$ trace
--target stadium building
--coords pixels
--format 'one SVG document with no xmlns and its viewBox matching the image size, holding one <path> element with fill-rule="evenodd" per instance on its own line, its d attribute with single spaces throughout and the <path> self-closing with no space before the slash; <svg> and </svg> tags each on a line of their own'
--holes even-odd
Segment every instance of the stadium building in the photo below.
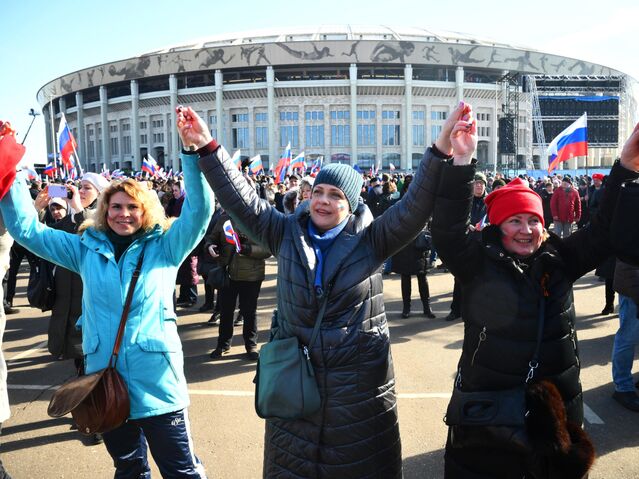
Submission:
<svg viewBox="0 0 639 479">
<path fill-rule="evenodd" d="M 240 149 L 243 159 L 260 154 L 266 169 L 274 166 L 289 141 L 294 154 L 305 150 L 307 163 L 317 157 L 358 165 L 362 171 L 372 168 L 414 170 L 426 147 L 435 139 L 449 113 L 461 99 L 473 104 L 478 122 L 479 142 L 477 156 L 482 169 L 544 168 L 544 145 L 585 111 L 589 114 L 589 157 L 570 160 L 567 168 L 611 166 L 632 126 L 638 106 L 631 87 L 635 81 L 622 72 L 601 65 L 460 34 L 415 28 L 372 27 L 348 25 L 246 32 L 213 37 L 70 73 L 45 84 L 37 93 L 47 124 L 47 147 L 51 153 L 59 118 L 64 113 L 78 143 L 78 154 L 84 168 L 93 171 L 106 167 L 140 170 L 142 158 L 149 153 L 165 168 L 179 169 L 179 140 L 175 127 L 175 106 L 190 105 L 206 119 L 214 136 L 231 152 Z"/>
</svg>

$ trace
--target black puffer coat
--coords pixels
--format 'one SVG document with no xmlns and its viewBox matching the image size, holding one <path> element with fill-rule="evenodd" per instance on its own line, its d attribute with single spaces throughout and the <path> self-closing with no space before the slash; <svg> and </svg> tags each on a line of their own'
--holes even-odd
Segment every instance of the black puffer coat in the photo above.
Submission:
<svg viewBox="0 0 639 479">
<path fill-rule="evenodd" d="M 80 330 L 76 329 L 76 323 L 82 313 L 82 304 L 83 284 L 79 275 L 60 266 L 56 266 L 54 275 L 55 287 L 55 300 L 51 313 L 48 332 L 48 350 L 52 355 L 66 359 L 79 359 L 83 358 L 82 345 L 82 335 Z M 70 233 L 77 233 L 79 226 L 84 220 L 84 213 L 77 213 L 73 219 L 70 214 L 50 227 Z"/>
<path fill-rule="evenodd" d="M 545 300 L 545 320 L 536 379 L 550 379 L 555 383 L 564 400 L 569 420 L 577 424 L 583 422 L 583 411 L 573 298 L 572 284 L 609 255 L 612 248 L 608 240 L 609 222 L 621 179 L 638 176 L 620 166 L 613 167 L 611 178 L 616 187 L 611 187 L 607 192 L 598 215 L 589 225 L 563 240 L 552 234 L 535 254 L 524 261 L 512 257 L 502 248 L 498 226 L 490 226 L 483 231 L 482 242 L 470 240 L 466 230 L 472 193 L 473 166 L 447 166 L 443 168 L 432 225 L 433 240 L 439 254 L 461 284 L 463 294 L 462 315 L 465 327 L 462 354 L 458 367 L 457 386 L 466 391 L 484 391 L 508 389 L 523 384 L 535 349 L 541 300 Z M 504 451 L 490 451 L 490 444 L 481 449 L 450 449 L 450 443 L 447 447 L 447 462 L 452 458 L 466 471 L 476 471 L 477 466 L 489 478 L 492 463 L 495 475 L 511 456 Z M 543 299 L 542 282 L 550 296 Z"/>
<path fill-rule="evenodd" d="M 332 285 L 325 317 L 311 356 L 322 398 L 322 408 L 318 413 L 304 420 L 287 421 L 266 420 L 263 477 L 310 478 L 396 478 L 402 476 L 401 455 L 394 377 L 388 327 L 385 317 L 381 268 L 384 259 L 394 254 L 421 231 L 430 216 L 441 163 L 428 150 L 412 185 L 403 199 L 374 221 L 367 207 L 361 203 L 333 244 L 325 260 L 323 278 L 324 287 Z M 243 231 L 268 248 L 278 259 L 278 322 L 280 327 L 308 344 L 320 303 L 313 286 L 316 266 L 316 257 L 307 232 L 309 217 L 308 203 L 302 204 L 293 215 L 285 216 L 259 198 L 230 161 L 221 161 L 215 153 L 200 159 L 200 166 L 221 204 Z"/>
</svg>

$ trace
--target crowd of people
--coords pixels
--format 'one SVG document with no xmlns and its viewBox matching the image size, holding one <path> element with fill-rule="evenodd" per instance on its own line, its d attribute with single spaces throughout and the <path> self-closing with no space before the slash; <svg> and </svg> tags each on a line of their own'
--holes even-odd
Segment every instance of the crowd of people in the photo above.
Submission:
<svg viewBox="0 0 639 479">
<path fill-rule="evenodd" d="M 412 276 L 416 276 L 423 317 L 433 321 L 427 275 L 437 262 L 454 275 L 453 301 L 445 321 L 465 321 L 462 351 L 453 388 L 461 392 L 505 390 L 525 383 L 548 384 L 561 402 L 568 444 L 544 455 L 512 449 L 494 441 L 488 430 L 450 424 L 445 457 L 446 478 L 522 478 L 585 477 L 595 455 L 582 429 L 583 413 L 572 284 L 594 268 L 607 286 L 603 314 L 613 314 L 615 289 L 619 294 L 620 325 L 613 351 L 614 399 L 630 410 L 639 411 L 631 370 L 639 331 L 637 316 L 639 266 L 619 260 L 609 232 L 622 182 L 639 178 L 639 132 L 636 128 L 610 174 L 507 178 L 498 173 L 477 171 L 473 155 L 478 141 L 472 107 L 462 102 L 449 116 L 415 173 L 362 174 L 347 164 L 328 164 L 312 175 L 293 170 L 282 182 L 269 175 L 253 175 L 223 156 L 206 123 L 190 108 L 179 108 L 176 125 L 182 144 L 183 178 L 114 178 L 87 172 L 77 181 L 42 183 L 18 177 L 0 202 L 0 212 L 14 243 L 10 251 L 4 290 L 4 313 L 12 314 L 18 270 L 25 257 L 33 269 L 45 260 L 54 266 L 55 300 L 51 308 L 48 348 L 55 360 L 73 359 L 78 376 L 106 367 L 120 316 L 109 313 L 122 304 L 135 268 L 141 268 L 118 364 L 131 396 L 131 415 L 125 424 L 93 439 L 106 445 L 119 477 L 148 477 L 147 445 L 164 477 L 205 477 L 204 467 L 195 454 L 188 423 L 188 394 L 175 309 L 196 307 L 201 276 L 205 295 L 198 312 L 212 313 L 207 324 L 218 327 L 218 336 L 209 356 L 215 361 L 230 353 L 235 326 L 241 325 L 246 361 L 259 360 L 257 311 L 267 258 L 277 258 L 277 308 L 271 328 L 308 343 L 322 299 L 329 298 L 317 342 L 309 351 L 323 404 L 318 412 L 299 420 L 266 419 L 263 477 L 402 477 L 402 464 L 393 363 L 383 296 L 383 279 L 392 272 L 401 276 L 402 319 L 412 315 Z M 220 269 L 226 280 L 218 283 Z"/>
</svg>

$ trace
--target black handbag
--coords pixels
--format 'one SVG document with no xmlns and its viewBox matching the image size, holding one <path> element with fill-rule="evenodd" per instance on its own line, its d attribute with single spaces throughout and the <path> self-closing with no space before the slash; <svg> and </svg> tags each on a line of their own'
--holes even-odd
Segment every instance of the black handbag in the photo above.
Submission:
<svg viewBox="0 0 639 479">
<path fill-rule="evenodd" d="M 212 289 L 221 289 L 228 288 L 230 284 L 230 276 L 228 272 L 228 266 L 224 265 L 216 264 L 209 269 L 206 282 Z"/>
<path fill-rule="evenodd" d="M 297 337 L 278 338 L 282 332 L 281 324 L 275 327 L 276 333 L 269 343 L 262 346 L 257 366 L 257 371 L 254 381 L 256 386 L 255 393 L 255 409 L 258 416 L 267 419 L 272 418 L 290 420 L 305 418 L 317 412 L 321 406 L 321 398 L 309 353 L 317 338 L 328 301 L 328 292 L 325 292 L 308 346 L 302 344 Z"/>
<path fill-rule="evenodd" d="M 542 294 L 539 304 L 539 317 L 535 352 L 529 362 L 529 370 L 527 376 L 521 385 L 510 389 L 491 391 L 463 391 L 458 387 L 461 382 L 461 376 L 459 372 L 444 420 L 450 428 L 450 443 L 452 447 L 492 447 L 524 453 L 531 452 L 531 447 L 527 432 L 526 421 L 528 410 L 526 399 L 526 389 L 539 365 L 539 355 L 543 334 L 545 314 L 545 299 Z"/>
<path fill-rule="evenodd" d="M 51 310 L 55 301 L 55 280 L 54 275 L 55 265 L 41 258 L 37 258 L 31 268 L 27 289 L 27 298 L 30 306 L 40 309 L 44 312 Z"/>
</svg>

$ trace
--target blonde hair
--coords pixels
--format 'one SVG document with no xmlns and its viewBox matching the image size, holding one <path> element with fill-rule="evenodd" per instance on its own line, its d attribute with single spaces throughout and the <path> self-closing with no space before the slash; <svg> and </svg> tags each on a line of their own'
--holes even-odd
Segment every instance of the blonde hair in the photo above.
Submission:
<svg viewBox="0 0 639 479">
<path fill-rule="evenodd" d="M 79 229 L 79 233 L 89 228 L 101 231 L 107 231 L 109 228 L 107 222 L 107 217 L 110 199 L 116 193 L 123 192 L 136 201 L 139 202 L 143 210 L 141 230 L 150 231 L 158 224 L 164 231 L 168 230 L 175 218 L 170 219 L 166 217 L 165 212 L 155 192 L 147 187 L 146 184 L 140 183 L 133 179 L 124 179 L 126 180 L 112 182 L 99 196 L 97 207 L 82 224 Z"/>
</svg>

